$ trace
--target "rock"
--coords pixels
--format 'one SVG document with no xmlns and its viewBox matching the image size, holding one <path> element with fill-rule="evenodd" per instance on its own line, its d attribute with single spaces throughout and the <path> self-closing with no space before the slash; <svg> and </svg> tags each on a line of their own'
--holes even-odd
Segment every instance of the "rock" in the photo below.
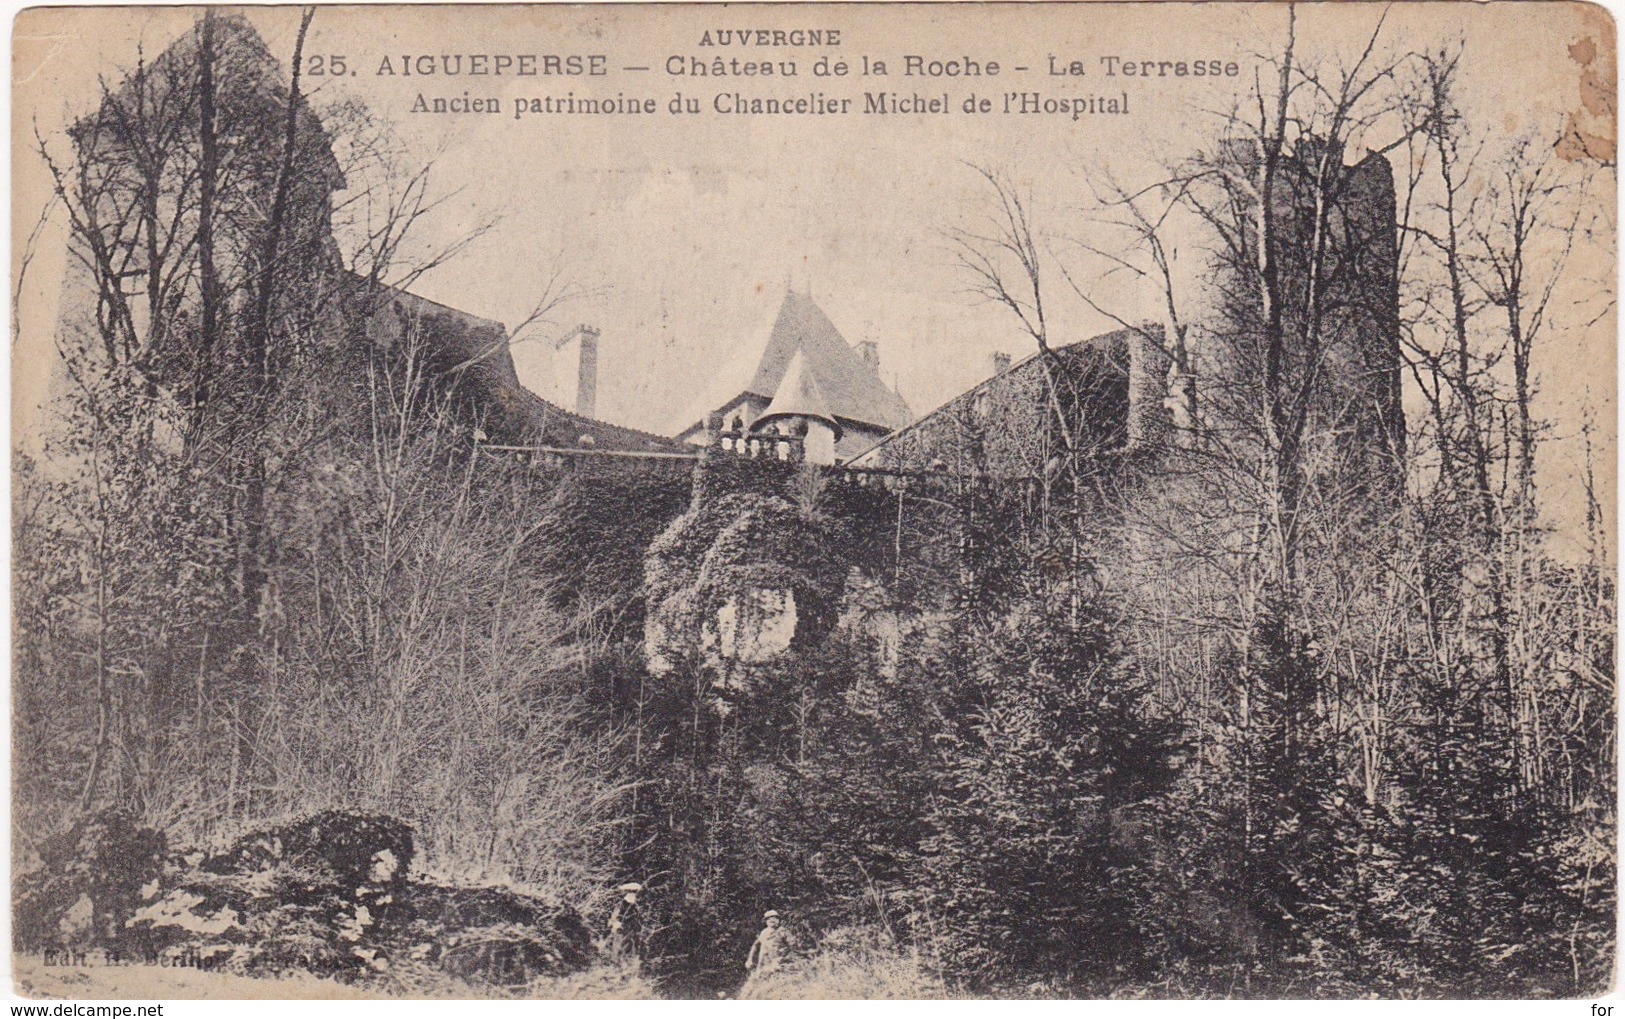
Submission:
<svg viewBox="0 0 1625 1019">
<path fill-rule="evenodd" d="M 204 862 L 201 869 L 218 875 L 280 875 L 273 892 L 282 902 L 312 905 L 329 896 L 376 904 L 391 897 L 403 885 L 415 850 L 410 827 L 392 817 L 329 809 L 277 827 L 243 836 L 226 852 Z"/>
<path fill-rule="evenodd" d="M 82 818 L 67 830 L 47 840 L 40 850 L 40 867 L 17 880 L 13 935 L 14 945 L 21 950 L 121 948 L 127 922 L 161 878 L 166 845 L 164 836 L 121 810 L 106 810 Z"/>
<path fill-rule="evenodd" d="M 592 952 L 590 931 L 575 910 L 510 890 L 440 886 L 407 879 L 415 848 L 410 827 L 387 816 L 330 810 L 245 835 L 226 851 L 208 858 L 184 849 L 166 858 L 164 837 L 120 814 L 98 815 L 49 842 L 41 854 L 43 866 L 18 882 L 16 942 L 23 950 L 101 949 L 128 959 L 179 959 L 249 974 L 303 972 L 352 980 L 391 970 L 391 960 L 431 965 L 464 980 L 501 988 L 518 988 L 538 977 L 572 974 L 588 966 Z"/>
<path fill-rule="evenodd" d="M 397 952 L 434 963 L 444 971 L 463 980 L 507 988 L 521 987 L 537 977 L 568 974 L 584 968 L 591 959 L 591 934 L 576 910 L 509 890 L 489 888 L 465 888 L 413 883 L 407 889 L 401 910 L 414 918 L 391 939 Z"/>
<path fill-rule="evenodd" d="M 174 877 L 170 894 L 136 920 L 150 950 L 172 950 L 178 943 L 211 953 L 227 947 L 230 967 L 249 973 L 303 970 L 326 976 L 344 976 L 379 967 L 380 937 L 398 903 L 415 850 L 410 828 L 395 818 L 352 811 L 327 810 L 242 836 L 227 851 L 208 858 Z"/>
<path fill-rule="evenodd" d="M 93 942 L 95 909 L 93 902 L 87 893 L 82 895 L 64 912 L 57 925 L 64 945 L 78 947 Z"/>
</svg>

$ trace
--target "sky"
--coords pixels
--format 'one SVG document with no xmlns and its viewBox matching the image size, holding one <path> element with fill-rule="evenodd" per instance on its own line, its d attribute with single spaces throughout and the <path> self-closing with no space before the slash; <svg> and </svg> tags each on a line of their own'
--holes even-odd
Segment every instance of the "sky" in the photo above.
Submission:
<svg viewBox="0 0 1625 1019">
<path fill-rule="evenodd" d="M 1032 347 L 1007 313 L 969 294 L 948 234 L 986 226 L 988 190 L 971 165 L 1001 169 L 1029 196 L 1048 264 L 1067 267 L 1116 313 L 1129 320 L 1159 317 L 1155 301 L 1084 253 L 1086 176 L 1107 169 L 1124 181 L 1148 180 L 1217 132 L 1220 120 L 1285 37 L 1285 10 L 1268 4 L 1081 4 L 1076 6 L 618 8 L 321 8 L 311 26 L 306 55 L 341 56 L 354 76 L 306 78 L 319 105 L 359 99 L 393 126 L 412 161 L 433 162 L 432 186 L 448 198 L 419 234 L 425 251 L 453 241 L 488 220 L 496 225 L 414 287 L 425 296 L 510 325 L 524 319 L 554 271 L 585 293 L 514 344 L 520 379 L 550 399 L 567 399 L 568 366 L 550 341 L 580 322 L 600 329 L 599 416 L 668 434 L 681 426 L 723 364 L 759 351 L 786 286 L 810 293 L 848 339 L 878 342 L 883 376 L 922 414 L 987 375 L 994 351 L 1025 355 Z M 1466 42 L 1461 85 L 1468 117 L 1500 134 L 1556 123 L 1581 105 L 1581 71 L 1569 48 L 1585 37 L 1613 39 L 1600 11 L 1578 4 L 1429 4 L 1390 8 L 1378 49 Z M 155 54 L 191 23 L 185 8 L 118 12 L 75 9 L 25 13 L 15 34 L 16 236 L 23 239 L 37 219 L 43 179 L 25 144 L 35 127 L 49 139 L 93 103 L 96 76 L 134 65 L 138 45 Z M 734 90 L 749 96 L 862 96 L 866 90 L 1001 101 L 1007 91 L 1036 91 L 1050 97 L 1127 96 L 1129 115 L 730 116 L 709 111 L 713 95 Z M 1581 403 L 1590 400 L 1605 423 L 1613 421 L 1613 320 L 1556 333 L 1537 361 L 1561 435 L 1577 433 Z M 376 73 L 385 56 L 477 53 L 604 54 L 611 73 L 595 78 L 429 78 Z M 1378 4 L 1306 7 L 1298 25 L 1303 56 L 1332 65 L 1356 55 L 1384 11 Z M 654 98 L 654 116 L 511 116 L 515 98 L 575 96 Z M 1051 337 L 1061 343 L 1112 328 L 1052 271 L 1044 283 Z M 700 46 L 707 29 L 838 29 L 840 45 L 797 49 Z M 666 61 L 716 57 L 797 60 L 797 78 L 670 76 Z M 1214 60 L 1239 65 L 1236 78 L 1106 78 L 1104 56 L 1137 61 Z M 22 309 L 48 322 L 60 222 L 41 234 Z M 904 55 L 1001 63 L 1000 77 L 903 77 Z M 291 55 L 298 17 L 295 8 L 253 8 L 248 15 L 275 53 Z M 416 98 L 460 98 L 465 90 L 500 100 L 500 115 L 411 113 Z M 855 68 L 847 77 L 814 77 L 818 56 L 845 57 Z M 707 113 L 675 117 L 664 110 L 675 94 L 701 99 Z M 1202 258 L 1194 243 L 1180 252 L 1182 280 L 1200 282 Z M 25 338 L 17 358 L 17 401 L 32 396 Z M 892 75 L 857 77 L 861 57 L 887 61 Z M 1049 75 L 1050 58 L 1085 68 L 1084 78 Z"/>
</svg>

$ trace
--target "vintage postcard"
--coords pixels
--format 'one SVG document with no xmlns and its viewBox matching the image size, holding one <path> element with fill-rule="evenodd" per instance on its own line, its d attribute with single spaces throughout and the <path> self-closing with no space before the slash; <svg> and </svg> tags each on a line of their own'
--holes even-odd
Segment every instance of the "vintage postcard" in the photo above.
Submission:
<svg viewBox="0 0 1625 1019">
<path fill-rule="evenodd" d="M 1584 3 L 1136 3 L 99 7 L 26 9 L 13 23 L 12 956 L 16 994 L 48 998 L 1576 998 L 1609 993 L 1616 954 L 1616 32 L 1607 11 Z"/>
</svg>

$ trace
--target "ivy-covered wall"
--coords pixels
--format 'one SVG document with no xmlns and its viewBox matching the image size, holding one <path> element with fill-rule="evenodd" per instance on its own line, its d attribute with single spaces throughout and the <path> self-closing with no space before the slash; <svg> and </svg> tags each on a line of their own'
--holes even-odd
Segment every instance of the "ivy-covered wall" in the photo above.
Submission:
<svg viewBox="0 0 1625 1019">
<path fill-rule="evenodd" d="M 645 624 L 645 654 L 654 672 L 666 672 L 678 661 L 698 659 L 724 669 L 729 661 L 753 662 L 819 639 L 832 627 L 848 563 L 834 521 L 813 505 L 795 503 L 782 496 L 747 490 L 699 500 L 654 540 L 645 559 L 645 590 L 648 607 Z"/>
<path fill-rule="evenodd" d="M 1046 497 L 1041 485 L 1028 481 L 957 475 L 867 473 L 721 455 L 700 462 L 691 505 L 653 540 L 644 559 L 644 655 L 652 671 L 661 675 L 683 665 L 709 670 L 724 685 L 732 669 L 812 646 L 828 635 L 839 620 L 889 620 L 867 628 L 895 628 L 903 617 L 927 615 L 939 610 L 977 610 L 966 598 L 992 605 L 1007 601 L 1019 579 L 1015 565 L 1045 543 Z"/>
</svg>

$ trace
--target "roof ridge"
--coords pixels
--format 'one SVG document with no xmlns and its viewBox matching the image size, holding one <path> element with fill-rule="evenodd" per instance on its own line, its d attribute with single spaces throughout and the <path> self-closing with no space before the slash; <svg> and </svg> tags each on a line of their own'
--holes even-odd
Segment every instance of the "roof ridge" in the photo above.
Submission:
<svg viewBox="0 0 1625 1019">
<path fill-rule="evenodd" d="M 996 381 L 1022 369 L 1036 359 L 1045 355 L 1043 349 L 1031 353 L 998 372 L 951 396 L 904 426 L 899 427 L 878 439 L 869 446 L 845 459 L 844 463 L 851 464 L 907 433 L 914 431 L 952 405 L 992 384 Z M 1054 353 L 1065 352 L 1120 336 L 1134 335 L 1138 330 L 1130 328 L 1121 328 L 1056 347 L 1047 348 Z"/>
</svg>

